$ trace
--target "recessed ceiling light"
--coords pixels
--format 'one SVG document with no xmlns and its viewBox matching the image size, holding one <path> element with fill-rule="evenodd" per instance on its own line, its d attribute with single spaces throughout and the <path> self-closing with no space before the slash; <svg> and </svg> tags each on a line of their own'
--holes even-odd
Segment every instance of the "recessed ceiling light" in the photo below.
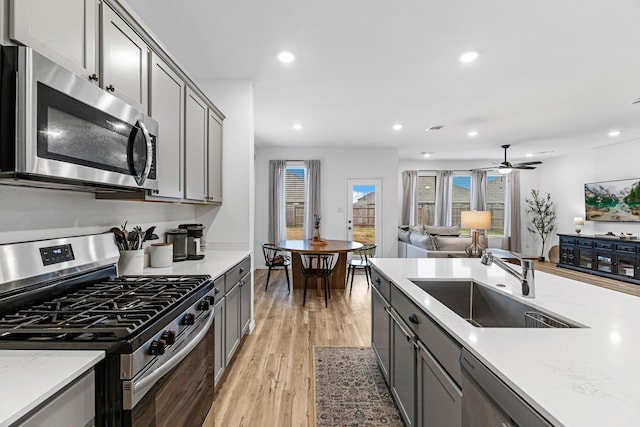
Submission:
<svg viewBox="0 0 640 427">
<path fill-rule="evenodd" d="M 296 123 L 293 125 L 293 129 L 296 130 L 301 130 L 305 127 L 300 123 Z"/>
<path fill-rule="evenodd" d="M 286 63 L 290 63 L 294 61 L 295 59 L 295 57 L 291 52 L 287 51 L 283 51 L 278 54 L 278 58 L 281 62 Z"/>
<path fill-rule="evenodd" d="M 469 63 L 473 62 L 477 59 L 479 55 L 479 51 L 469 51 L 464 53 L 458 58 L 460 62 L 465 63 Z"/>
<path fill-rule="evenodd" d="M 472 130 L 467 133 L 467 135 L 470 137 L 476 137 L 478 135 L 478 131 L 474 130 Z"/>
<path fill-rule="evenodd" d="M 608 133 L 608 136 L 612 137 L 616 137 L 620 135 L 621 133 L 621 131 L 617 130 L 613 130 Z"/>
<path fill-rule="evenodd" d="M 432 153 L 428 152 L 424 152 L 422 153 L 423 157 L 427 158 L 431 157 Z"/>
<path fill-rule="evenodd" d="M 529 158 L 533 157 L 533 154 L 532 153 L 528 153 L 525 155 L 528 159 Z"/>
<path fill-rule="evenodd" d="M 401 124 L 395 124 L 392 126 L 393 130 L 401 130 L 403 127 L 403 125 Z"/>
</svg>

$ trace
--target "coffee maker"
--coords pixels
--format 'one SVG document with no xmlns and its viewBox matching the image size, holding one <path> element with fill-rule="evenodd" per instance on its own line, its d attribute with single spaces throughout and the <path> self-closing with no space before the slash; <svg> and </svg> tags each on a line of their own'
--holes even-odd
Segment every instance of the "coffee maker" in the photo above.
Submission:
<svg viewBox="0 0 640 427">
<path fill-rule="evenodd" d="M 203 235 L 203 231 L 205 227 L 201 224 L 180 224 L 179 227 L 181 229 L 185 229 L 187 233 L 187 260 L 198 260 L 204 258 L 204 252 L 201 251 L 201 240 Z"/>
<path fill-rule="evenodd" d="M 166 243 L 173 243 L 173 261 L 176 262 L 183 261 L 188 259 L 187 254 L 187 246 L 188 234 L 187 230 L 180 228 L 168 230 L 166 234 Z"/>
</svg>

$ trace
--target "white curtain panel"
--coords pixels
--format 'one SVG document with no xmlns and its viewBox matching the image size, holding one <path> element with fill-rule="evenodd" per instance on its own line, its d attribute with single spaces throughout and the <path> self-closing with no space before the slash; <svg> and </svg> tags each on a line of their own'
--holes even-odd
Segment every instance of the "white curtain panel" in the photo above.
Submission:
<svg viewBox="0 0 640 427">
<path fill-rule="evenodd" d="M 417 194 L 418 170 L 405 170 L 402 174 L 403 191 L 402 206 L 402 225 L 417 225 L 417 214 L 418 210 L 417 203 Z"/>
<path fill-rule="evenodd" d="M 504 234 L 507 239 L 507 249 L 516 253 L 521 253 L 522 248 L 521 235 L 520 198 L 520 180 L 519 171 L 513 171 L 507 175 L 505 210 Z"/>
<path fill-rule="evenodd" d="M 321 181 L 320 160 L 305 160 L 304 165 L 306 170 L 307 178 L 305 183 L 306 187 L 305 196 L 304 238 L 306 240 L 313 238 L 315 215 L 321 215 Z"/>
<path fill-rule="evenodd" d="M 268 232 L 269 242 L 273 243 L 277 243 L 281 240 L 286 240 L 286 218 L 285 195 L 285 184 L 286 160 L 270 160 L 269 179 L 269 228 Z"/>
<path fill-rule="evenodd" d="M 451 226 L 452 208 L 452 191 L 453 171 L 448 170 L 446 171 L 438 171 L 436 177 L 436 189 L 435 212 L 435 226 Z"/>
<path fill-rule="evenodd" d="M 486 196 L 487 192 L 487 171 L 483 170 L 474 170 L 471 174 L 471 210 L 483 211 L 487 210 Z"/>
</svg>

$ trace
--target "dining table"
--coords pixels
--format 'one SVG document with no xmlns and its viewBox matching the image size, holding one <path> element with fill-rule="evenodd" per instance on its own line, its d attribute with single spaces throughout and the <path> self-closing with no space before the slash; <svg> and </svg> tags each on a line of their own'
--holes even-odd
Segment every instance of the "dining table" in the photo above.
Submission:
<svg viewBox="0 0 640 427">
<path fill-rule="evenodd" d="M 339 289 L 346 287 L 347 261 L 347 254 L 363 247 L 362 243 L 344 240 L 331 240 L 327 239 L 319 242 L 313 242 L 310 240 L 281 240 L 277 245 L 280 250 L 291 252 L 292 266 L 293 286 L 296 288 L 304 288 L 304 278 L 302 274 L 302 262 L 300 256 L 301 253 L 338 253 L 338 258 L 329 279 L 330 287 Z"/>
</svg>

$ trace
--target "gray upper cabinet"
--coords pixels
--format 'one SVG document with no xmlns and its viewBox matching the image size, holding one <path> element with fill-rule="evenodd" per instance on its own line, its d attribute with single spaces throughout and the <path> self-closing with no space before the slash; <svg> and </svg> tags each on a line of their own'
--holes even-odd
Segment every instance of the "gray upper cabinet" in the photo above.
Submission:
<svg viewBox="0 0 640 427">
<path fill-rule="evenodd" d="M 161 124 L 156 145 L 156 159 L 159 173 L 158 190 L 154 190 L 153 195 L 162 198 L 182 199 L 184 193 L 183 176 L 184 166 L 184 122 L 185 84 L 173 70 L 158 56 L 153 53 L 151 65 L 151 86 L 150 115 Z"/>
<path fill-rule="evenodd" d="M 150 51 L 143 39 L 136 34 L 130 26 L 109 7 L 103 3 L 102 10 L 102 38 L 102 72 L 101 87 L 143 112 L 148 113 L 148 66 Z"/>
<path fill-rule="evenodd" d="M 207 128 L 208 108 L 204 101 L 191 90 L 187 88 L 186 97 L 186 135 L 185 139 L 186 161 L 185 165 L 186 175 L 186 183 L 185 198 L 194 201 L 204 201 L 206 198 L 206 160 Z"/>
<path fill-rule="evenodd" d="M 207 167 L 208 171 L 207 192 L 207 201 L 214 203 L 222 203 L 222 134 L 223 130 L 222 125 L 222 120 L 209 108 L 208 119 L 208 150 L 207 154 L 208 162 Z"/>
<path fill-rule="evenodd" d="M 9 36 L 12 40 L 33 48 L 80 75 L 88 78 L 98 72 L 98 54 L 96 49 L 98 38 L 98 0 L 10 0 Z"/>
</svg>

